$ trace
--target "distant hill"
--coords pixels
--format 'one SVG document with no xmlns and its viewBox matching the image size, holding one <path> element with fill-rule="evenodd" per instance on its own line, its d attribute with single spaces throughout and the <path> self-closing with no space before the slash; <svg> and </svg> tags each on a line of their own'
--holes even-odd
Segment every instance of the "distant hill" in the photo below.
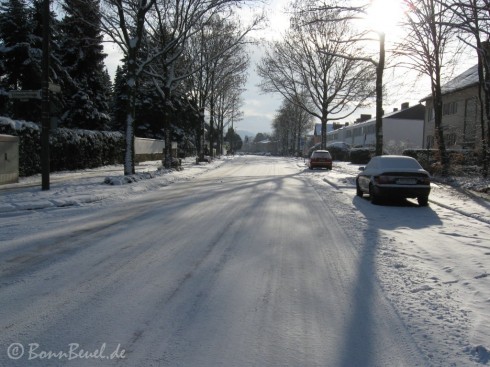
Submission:
<svg viewBox="0 0 490 367">
<path fill-rule="evenodd" d="M 250 131 L 237 129 L 236 132 L 242 139 L 243 141 L 245 138 L 245 136 L 247 136 L 253 139 L 255 137 L 256 133 Z"/>
</svg>

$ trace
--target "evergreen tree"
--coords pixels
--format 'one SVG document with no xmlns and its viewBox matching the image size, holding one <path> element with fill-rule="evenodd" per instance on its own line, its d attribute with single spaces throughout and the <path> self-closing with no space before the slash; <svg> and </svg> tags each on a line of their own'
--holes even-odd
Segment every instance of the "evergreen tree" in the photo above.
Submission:
<svg viewBox="0 0 490 367">
<path fill-rule="evenodd" d="M 14 99 L 8 99 L 7 94 L 9 90 L 40 90 L 42 86 L 42 76 L 43 8 L 42 0 L 33 0 L 32 8 L 28 8 L 22 0 L 9 0 L 2 4 L 0 17 L 0 114 L 18 119 L 24 119 L 29 121 L 40 122 L 41 116 L 41 101 L 34 99 L 26 101 Z M 59 63 L 59 38 L 58 25 L 55 14 L 51 11 L 50 18 L 51 29 L 50 46 L 50 81 L 62 86 L 67 83 L 69 77 Z M 51 98 L 51 116 L 55 115 L 63 103 L 61 94 L 52 94 Z"/>
<path fill-rule="evenodd" d="M 50 67 L 49 76 L 50 82 L 61 87 L 61 93 L 50 93 L 50 113 L 51 117 L 59 117 L 63 110 L 64 102 L 64 96 L 63 91 L 73 83 L 70 77 L 61 65 L 59 57 L 60 53 L 60 39 L 61 39 L 59 22 L 56 18 L 56 14 L 53 12 L 50 13 L 50 57 Z M 31 24 L 32 24 L 31 48 L 36 54 L 40 55 L 39 60 L 39 66 L 43 62 L 40 59 L 42 55 L 43 31 L 43 0 L 34 0 L 33 4 Z"/>
<path fill-rule="evenodd" d="M 2 42 L 2 63 L 6 73 L 2 78 L 2 84 L 10 89 L 21 89 L 23 80 L 23 65 L 26 58 L 26 46 L 27 48 L 30 32 L 30 24 L 27 6 L 23 0 L 9 0 L 1 3 L 0 26 L 0 38 Z"/>
<path fill-rule="evenodd" d="M 240 136 L 240 135 L 237 134 L 233 128 L 229 128 L 227 133 L 225 137 L 225 139 L 228 143 L 232 154 L 241 149 L 243 145 L 243 142 Z"/>
<path fill-rule="evenodd" d="M 65 15 L 61 23 L 61 30 L 63 38 L 61 60 L 73 82 L 66 92 L 66 108 L 63 118 L 64 126 L 76 127 L 88 129 L 108 129 L 110 125 L 110 90 L 108 76 L 104 64 L 104 60 L 106 56 L 103 52 L 103 36 L 101 30 L 101 17 L 99 0 L 88 0 L 84 1 L 72 0 L 64 0 L 63 7 Z"/>
<path fill-rule="evenodd" d="M 128 95 L 127 78 L 125 66 L 117 66 L 114 80 L 113 91 L 113 95 L 111 121 L 111 130 L 120 131 L 124 133 L 126 126 Z"/>
<path fill-rule="evenodd" d="M 24 119 L 34 121 L 39 121 L 40 113 L 40 101 L 32 100 L 26 102 L 17 100 L 10 100 L 6 97 L 9 90 L 33 90 L 40 89 L 41 85 L 41 66 L 40 62 L 42 53 L 32 47 L 32 24 L 30 11 L 23 0 L 7 0 L 1 4 L 0 24 L 0 111 L 4 114 L 8 115 L 14 118 Z"/>
</svg>

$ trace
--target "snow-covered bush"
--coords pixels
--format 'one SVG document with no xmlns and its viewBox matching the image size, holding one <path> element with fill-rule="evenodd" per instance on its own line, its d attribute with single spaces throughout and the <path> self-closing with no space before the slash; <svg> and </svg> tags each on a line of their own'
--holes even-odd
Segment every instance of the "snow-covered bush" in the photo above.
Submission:
<svg viewBox="0 0 490 367">
<path fill-rule="evenodd" d="M 58 171 L 90 168 L 123 162 L 124 146 L 124 135 L 118 132 L 95 131 L 76 129 L 57 128 L 50 132 L 50 171 Z M 22 121 L 16 121 L 0 116 L 0 133 L 17 136 L 20 138 L 19 151 L 19 176 L 26 176 L 41 173 L 40 153 L 41 155 L 40 141 L 41 129 L 36 123 Z"/>
<path fill-rule="evenodd" d="M 374 150 L 367 148 L 355 148 L 350 151 L 350 162 L 354 164 L 367 164 L 371 158 L 374 154 Z"/>
<path fill-rule="evenodd" d="M 50 148 L 52 170 L 56 171 L 63 170 L 70 170 L 99 167 L 99 166 L 118 163 L 122 163 L 124 144 L 124 138 L 122 134 L 118 132 L 92 131 L 88 130 L 60 128 L 53 131 L 50 137 Z"/>
<path fill-rule="evenodd" d="M 449 161 L 451 174 L 457 174 L 464 171 L 465 167 L 471 167 L 472 172 L 477 172 L 480 170 L 474 168 L 481 165 L 481 155 L 473 150 L 462 150 L 460 149 L 456 150 L 448 149 L 447 153 L 449 157 Z M 417 159 L 422 166 L 432 174 L 440 174 L 442 171 L 442 167 L 440 163 L 440 154 L 438 149 L 408 149 L 403 151 L 403 155 L 409 156 Z"/>
</svg>

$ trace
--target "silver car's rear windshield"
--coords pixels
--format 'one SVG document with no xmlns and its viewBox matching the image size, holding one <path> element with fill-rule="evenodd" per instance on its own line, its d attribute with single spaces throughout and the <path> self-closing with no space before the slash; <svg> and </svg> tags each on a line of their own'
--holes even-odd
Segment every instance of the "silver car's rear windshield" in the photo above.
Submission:
<svg viewBox="0 0 490 367">
<path fill-rule="evenodd" d="M 379 160 L 379 168 L 398 169 L 420 169 L 422 168 L 418 162 L 414 160 L 410 159 L 391 158 L 393 159 L 385 159 Z"/>
</svg>

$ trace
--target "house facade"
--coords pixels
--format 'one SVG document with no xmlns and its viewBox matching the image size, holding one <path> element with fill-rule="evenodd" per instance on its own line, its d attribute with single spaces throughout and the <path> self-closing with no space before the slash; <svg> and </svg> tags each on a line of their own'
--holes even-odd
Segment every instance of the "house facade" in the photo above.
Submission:
<svg viewBox="0 0 490 367">
<path fill-rule="evenodd" d="M 425 108 L 422 104 L 410 107 L 408 103 L 403 103 L 400 109 L 395 109 L 391 112 L 382 116 L 383 142 L 383 146 L 384 150 L 391 154 L 400 154 L 404 149 L 417 148 L 422 148 L 423 144 L 423 136 Z M 369 118 L 368 120 L 360 119 L 359 122 L 331 131 L 327 135 L 327 145 L 331 142 L 343 142 L 348 144 L 353 147 L 373 147 L 376 143 L 376 118 Z"/>
<path fill-rule="evenodd" d="M 481 146 L 481 131 L 479 99 L 478 97 L 479 83 L 477 65 L 475 65 L 453 79 L 442 87 L 443 98 L 442 96 L 443 110 L 442 125 L 444 137 L 444 141 L 447 149 L 459 149 L 478 150 Z M 433 101 L 432 96 L 428 96 L 420 101 L 426 103 L 426 113 L 424 121 L 424 148 L 437 148 L 435 140 L 435 127 Z"/>
</svg>

